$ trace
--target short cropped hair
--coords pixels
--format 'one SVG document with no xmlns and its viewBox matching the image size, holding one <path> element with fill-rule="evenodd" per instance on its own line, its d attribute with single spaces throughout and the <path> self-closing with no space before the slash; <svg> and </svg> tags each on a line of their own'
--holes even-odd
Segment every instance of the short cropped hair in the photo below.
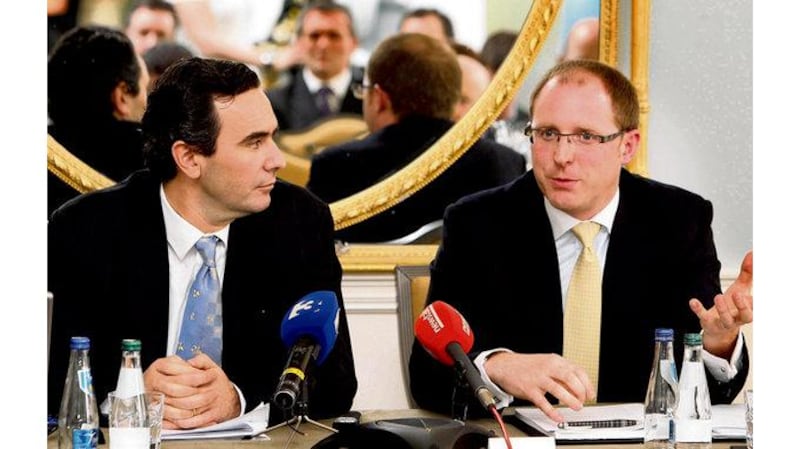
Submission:
<svg viewBox="0 0 800 449">
<path fill-rule="evenodd" d="M 507 56 L 517 39 L 517 33 L 510 31 L 498 31 L 491 34 L 485 42 L 480 52 L 480 56 L 484 63 L 493 72 L 497 72 L 500 66 L 505 60 Z"/>
<path fill-rule="evenodd" d="M 179 24 L 179 19 L 176 11 L 172 3 L 170 3 L 164 0 L 133 0 L 127 10 L 125 17 L 124 28 L 127 28 L 130 24 L 130 20 L 133 12 L 140 8 L 145 8 L 158 11 L 164 11 L 171 14 L 175 28 L 177 28 Z"/>
<path fill-rule="evenodd" d="M 79 121 L 83 123 L 113 118 L 112 92 L 122 81 L 128 93 L 134 96 L 139 95 L 139 82 L 142 72 L 133 45 L 127 36 L 120 31 L 101 26 L 84 26 L 74 28 L 63 35 L 57 42 L 48 59 L 48 114 L 55 124 L 74 123 Z"/>
<path fill-rule="evenodd" d="M 429 36 L 417 33 L 404 33 L 392 36 L 382 41 L 373 52 L 367 67 L 367 75 L 370 83 L 377 85 L 390 96 L 394 112 L 401 118 L 412 114 L 445 119 L 451 119 L 454 108 L 460 97 L 461 79 L 461 71 L 454 52 L 443 43 Z"/>
<path fill-rule="evenodd" d="M 319 11 L 326 14 L 335 13 L 340 13 L 345 15 L 348 19 L 348 28 L 351 34 L 351 36 L 356 37 L 353 18 L 350 9 L 346 6 L 331 0 L 314 0 L 305 6 L 301 11 L 297 19 L 296 26 L 296 35 L 299 36 L 303 34 L 303 26 L 304 20 L 307 14 L 312 11 Z"/>
<path fill-rule="evenodd" d="M 148 99 L 148 105 L 142 120 L 145 165 L 163 181 L 171 179 L 177 174 L 177 167 L 172 156 L 172 145 L 179 140 L 186 142 L 198 153 L 209 156 L 215 152 L 221 125 L 214 101 L 230 99 L 251 89 L 260 88 L 259 78 L 253 70 L 240 62 L 193 57 L 175 62 L 160 76 Z"/>
<path fill-rule="evenodd" d="M 452 22 L 449 17 L 437 9 L 429 8 L 419 8 L 406 12 L 402 17 L 400 21 L 401 25 L 407 18 L 423 18 L 429 16 L 435 16 L 440 22 L 445 35 L 449 39 L 454 39 L 454 28 Z"/>
<path fill-rule="evenodd" d="M 563 83 L 574 81 L 577 76 L 588 74 L 592 75 L 600 80 L 611 99 L 614 117 L 617 126 L 622 130 L 626 131 L 639 128 L 639 104 L 637 92 L 632 83 L 620 72 L 612 67 L 597 61 L 580 59 L 562 62 L 550 69 L 538 83 L 531 96 L 531 116 L 533 116 L 534 104 L 539 94 L 546 83 L 555 78 L 561 78 L 558 82 Z"/>
</svg>

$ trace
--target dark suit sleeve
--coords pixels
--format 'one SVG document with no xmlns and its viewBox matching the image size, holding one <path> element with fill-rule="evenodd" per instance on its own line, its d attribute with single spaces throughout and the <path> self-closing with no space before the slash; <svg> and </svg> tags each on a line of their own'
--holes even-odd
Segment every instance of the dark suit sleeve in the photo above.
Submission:
<svg viewBox="0 0 800 449">
<path fill-rule="evenodd" d="M 431 266 L 431 282 L 427 301 L 427 305 L 437 300 L 442 300 L 462 312 L 466 309 L 472 298 L 454 291 L 457 286 L 464 283 L 464 275 L 469 272 L 467 265 L 475 258 L 467 255 L 470 240 L 462 230 L 466 227 L 464 222 L 459 219 L 455 206 L 451 206 L 445 211 L 443 239 L 436 257 Z M 456 389 L 456 379 L 454 369 L 441 364 L 428 354 L 416 338 L 409 363 L 410 387 L 413 398 L 419 407 L 448 415 L 453 415 L 453 399 L 461 400 L 465 395 L 463 391 Z M 472 414 L 482 409 L 475 399 L 469 399 L 469 409 Z M 478 354 L 469 354 L 472 359 Z"/>
<path fill-rule="evenodd" d="M 340 308 L 338 334 L 333 350 L 327 359 L 319 366 L 310 392 L 309 405 L 310 416 L 317 418 L 326 418 L 340 415 L 350 410 L 357 389 L 357 385 L 347 315 L 345 310 L 341 288 L 342 269 L 336 255 L 333 237 L 333 221 L 328 207 L 321 207 L 321 226 L 316 236 L 309 235 L 309 240 L 313 242 L 314 251 L 318 253 L 318 266 L 310 268 L 312 273 L 318 273 L 322 276 L 320 282 L 336 293 Z"/>
</svg>

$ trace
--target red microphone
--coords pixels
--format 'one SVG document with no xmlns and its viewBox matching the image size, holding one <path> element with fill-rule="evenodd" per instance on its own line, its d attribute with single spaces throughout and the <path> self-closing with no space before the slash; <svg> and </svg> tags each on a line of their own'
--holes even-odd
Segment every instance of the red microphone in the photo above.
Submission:
<svg viewBox="0 0 800 449">
<path fill-rule="evenodd" d="M 426 307 L 415 322 L 415 335 L 422 346 L 434 359 L 448 366 L 455 365 L 458 373 L 466 379 L 482 406 L 488 410 L 495 405 L 495 400 L 493 395 L 485 385 L 473 363 L 467 356 L 466 352 L 470 351 L 474 343 L 474 336 L 469 325 L 464 317 L 453 307 L 441 301 L 435 301 Z"/>
</svg>

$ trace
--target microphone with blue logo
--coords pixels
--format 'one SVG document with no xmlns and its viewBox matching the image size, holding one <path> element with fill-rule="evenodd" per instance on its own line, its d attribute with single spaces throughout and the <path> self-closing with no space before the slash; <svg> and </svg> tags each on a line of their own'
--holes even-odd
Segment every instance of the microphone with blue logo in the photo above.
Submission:
<svg viewBox="0 0 800 449">
<path fill-rule="evenodd" d="M 288 361 L 279 381 L 273 400 L 276 405 L 283 410 L 292 410 L 296 404 L 308 372 L 311 366 L 322 364 L 332 350 L 338 334 L 339 308 L 336 294 L 331 291 L 314 291 L 301 298 L 286 314 L 281 325 L 281 337 L 285 346 L 290 349 Z"/>
</svg>

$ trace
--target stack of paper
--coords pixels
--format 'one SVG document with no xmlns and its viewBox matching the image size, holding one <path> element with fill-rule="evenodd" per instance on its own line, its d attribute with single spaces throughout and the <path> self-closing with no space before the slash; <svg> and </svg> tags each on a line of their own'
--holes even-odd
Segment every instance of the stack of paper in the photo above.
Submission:
<svg viewBox="0 0 800 449">
<path fill-rule="evenodd" d="M 269 404 L 266 405 L 262 403 L 254 409 L 241 417 L 208 427 L 186 430 L 170 430 L 166 429 L 162 431 L 162 440 L 203 439 L 240 438 L 248 436 L 252 436 L 264 431 L 267 427 L 269 418 Z"/>
<path fill-rule="evenodd" d="M 558 440 L 617 440 L 642 441 L 644 436 L 644 428 L 643 423 L 644 415 L 642 403 L 628 403 L 624 404 L 595 406 L 587 406 L 577 412 L 565 407 L 557 409 L 567 421 L 635 420 L 637 425 L 613 428 L 589 428 L 585 427 L 560 429 L 553 421 L 537 408 L 527 407 L 516 408 L 516 414 L 521 420 L 545 434 L 554 436 Z M 743 403 L 732 405 L 712 405 L 712 438 L 717 439 L 743 439 L 745 435 L 745 411 Z"/>
</svg>

